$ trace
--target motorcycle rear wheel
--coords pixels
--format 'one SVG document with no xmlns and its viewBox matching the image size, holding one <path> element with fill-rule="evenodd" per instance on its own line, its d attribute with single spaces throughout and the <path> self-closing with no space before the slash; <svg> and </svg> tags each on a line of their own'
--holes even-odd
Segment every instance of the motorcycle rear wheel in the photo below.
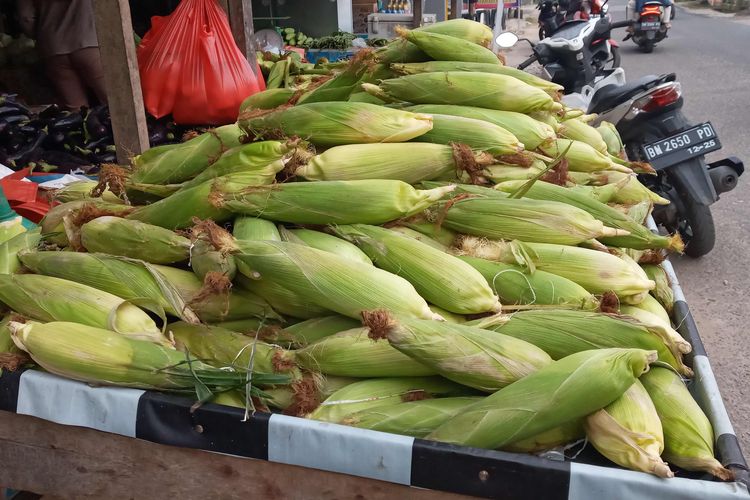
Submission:
<svg viewBox="0 0 750 500">
<path fill-rule="evenodd" d="M 651 40 L 645 40 L 640 46 L 642 52 L 647 53 L 652 53 L 654 48 L 654 42 Z"/>
<path fill-rule="evenodd" d="M 680 215 L 681 220 L 678 229 L 685 244 L 685 254 L 693 258 L 697 258 L 707 254 L 713 249 L 715 242 L 715 227 L 712 215 L 709 206 L 696 204 L 692 199 L 683 200 L 685 213 Z"/>
</svg>

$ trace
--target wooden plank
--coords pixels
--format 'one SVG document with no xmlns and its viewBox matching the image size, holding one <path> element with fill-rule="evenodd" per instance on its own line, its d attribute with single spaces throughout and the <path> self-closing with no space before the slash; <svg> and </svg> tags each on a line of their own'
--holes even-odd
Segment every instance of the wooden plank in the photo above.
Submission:
<svg viewBox="0 0 750 500">
<path fill-rule="evenodd" d="M 254 38 L 253 13 L 251 0 L 220 0 L 220 3 L 227 13 L 231 30 L 236 43 L 240 50 L 251 63 L 254 73 L 258 68 L 254 63 L 257 49 Z"/>
<path fill-rule="evenodd" d="M 121 165 L 128 163 L 131 156 L 142 152 L 149 148 L 148 132 L 132 28 L 132 24 L 128 0 L 116 0 L 112 1 L 94 1 L 95 21 L 102 63 L 105 68 L 104 75 L 118 161 Z"/>
<path fill-rule="evenodd" d="M 467 497 L 441 492 L 420 489 L 369 479 L 259 460 L 247 459 L 197 450 L 167 446 L 79 427 L 63 426 L 33 417 L 0 411 L 0 485 L 41 494 L 80 499 L 125 498 L 163 498 L 200 499 L 211 498 L 234 499 L 261 498 L 265 500 L 278 499 L 329 499 L 333 498 L 443 500 L 461 499 Z"/>
<path fill-rule="evenodd" d="M 412 0 L 413 23 L 413 27 L 416 28 L 420 27 L 422 22 L 423 8 L 423 0 Z"/>
<path fill-rule="evenodd" d="M 450 18 L 451 19 L 461 18 L 462 11 L 463 7 L 463 0 L 451 0 L 450 5 L 451 5 Z"/>
</svg>

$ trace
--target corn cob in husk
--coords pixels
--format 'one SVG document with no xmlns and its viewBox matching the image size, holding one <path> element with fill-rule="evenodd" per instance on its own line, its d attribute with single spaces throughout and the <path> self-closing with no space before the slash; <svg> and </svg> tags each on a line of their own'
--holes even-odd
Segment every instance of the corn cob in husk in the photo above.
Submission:
<svg viewBox="0 0 750 500">
<path fill-rule="evenodd" d="M 656 353 L 637 349 L 601 349 L 577 353 L 552 363 L 506 387 L 469 407 L 439 427 L 426 438 L 434 440 L 463 445 L 494 449 L 507 446 L 587 415 L 609 404 L 622 395 L 649 368 L 649 364 L 656 359 Z"/>
<path fill-rule="evenodd" d="M 30 361 L 26 353 L 19 348 L 14 342 L 11 335 L 11 331 L 9 325 L 13 318 L 13 314 L 6 314 L 0 321 L 0 376 L 3 371 L 15 371 L 20 367 Z"/>
<path fill-rule="evenodd" d="M 579 284 L 591 293 L 600 294 L 612 291 L 622 300 L 637 303 L 656 285 L 641 271 L 617 256 L 604 252 L 578 247 L 541 243 L 500 242 L 471 237 L 463 237 L 457 246 L 459 253 L 466 255 L 518 265 L 531 269 L 543 270 L 569 279 Z"/>
<path fill-rule="evenodd" d="M 662 478 L 675 477 L 673 473 L 660 457 L 664 447 L 664 439 L 661 422 L 649 394 L 637 379 L 634 384 L 619 398 L 604 408 L 588 416 L 584 424 L 588 439 L 600 453 L 617 464 L 630 469 L 650 473 Z"/>
<path fill-rule="evenodd" d="M 450 252 L 450 247 L 441 243 L 438 241 L 422 233 L 404 226 L 393 226 L 388 228 L 392 231 L 397 232 L 405 236 L 416 240 L 442 252 Z"/>
<path fill-rule="evenodd" d="M 600 304 L 596 297 L 579 285 L 568 279 L 554 274 L 539 270 L 529 274 L 527 269 L 515 265 L 466 256 L 458 257 L 473 267 L 483 275 L 485 279 L 504 305 L 552 305 L 557 307 L 590 310 L 597 310 Z"/>
<path fill-rule="evenodd" d="M 665 368 L 654 367 L 652 371 L 641 378 L 642 383 L 650 395 L 662 424 L 664 437 L 664 450 L 662 457 L 671 464 L 687 470 L 708 472 L 724 480 L 733 480 L 734 474 L 714 458 L 714 434 L 711 424 L 678 375 Z"/>
<path fill-rule="evenodd" d="M 670 202 L 649 189 L 638 180 L 637 176 L 617 171 L 606 171 L 606 183 L 617 184 L 619 188 L 610 201 L 614 203 L 618 203 L 626 205 L 633 205 L 645 201 L 650 201 L 657 205 L 668 205 Z"/>
<path fill-rule="evenodd" d="M 100 196 L 93 196 L 92 192 L 99 182 L 92 180 L 81 180 L 66 185 L 52 192 L 52 199 L 61 203 L 86 200 L 96 198 L 100 198 L 103 202 L 118 204 L 123 204 L 122 200 L 109 190 L 104 190 Z"/>
<path fill-rule="evenodd" d="M 369 330 L 365 328 L 355 328 L 322 338 L 294 352 L 294 359 L 301 368 L 329 375 L 366 378 L 373 377 L 403 377 L 437 375 L 436 370 L 419 362 L 391 346 L 386 342 L 377 342 L 368 337 Z"/>
<path fill-rule="evenodd" d="M 123 216 L 133 211 L 133 207 L 127 205 L 110 203 L 105 202 L 97 198 L 87 200 L 74 201 L 61 204 L 51 208 L 47 213 L 40 223 L 41 235 L 46 242 L 56 244 L 62 247 L 66 246 L 70 243 L 66 229 L 66 219 L 69 226 L 72 219 L 81 211 L 96 211 L 98 215 L 110 215 Z"/>
<path fill-rule="evenodd" d="M 273 283 L 305 298 L 312 304 L 349 317 L 358 318 L 361 312 L 381 307 L 387 308 L 398 314 L 440 320 L 429 308 L 410 283 L 404 279 L 366 264 L 349 259 L 341 259 L 334 254 L 294 243 L 268 241 L 256 242 L 234 240 L 228 233 L 217 227 L 209 234 L 217 249 L 232 254 L 236 261 L 245 264 L 237 267 L 242 274 L 250 271 L 248 278 Z"/>
<path fill-rule="evenodd" d="M 685 248 L 678 234 L 668 237 L 654 234 L 644 226 L 632 220 L 617 210 L 582 192 L 544 182 L 535 182 L 531 187 L 525 186 L 524 182 L 517 181 L 503 183 L 495 188 L 507 193 L 513 193 L 523 187 L 528 188 L 524 193 L 524 197 L 538 200 L 545 200 L 561 202 L 582 209 L 609 227 L 627 231 L 629 235 L 609 237 L 601 237 L 600 239 L 605 245 L 640 249 L 663 248 L 680 252 Z"/>
<path fill-rule="evenodd" d="M 674 305 L 674 295 L 670 281 L 666 272 L 661 266 L 652 264 L 645 264 L 641 266 L 649 278 L 655 282 L 656 286 L 651 292 L 651 293 L 659 302 L 670 315 Z"/>
<path fill-rule="evenodd" d="M 603 121 L 596 129 L 606 144 L 608 153 L 613 156 L 624 158 L 624 146 L 621 138 L 615 126 L 609 122 Z"/>
<path fill-rule="evenodd" d="M 310 319 L 288 326 L 284 329 L 284 333 L 293 339 L 294 344 L 300 346 L 306 346 L 334 334 L 360 327 L 362 322 L 344 316 L 336 315 L 329 315 Z"/>
<path fill-rule="evenodd" d="M 515 165 L 504 163 L 499 163 L 483 168 L 480 175 L 492 183 L 498 184 L 515 181 L 527 181 L 542 175 L 546 166 L 541 160 L 535 160 L 531 165 L 527 166 Z"/>
<path fill-rule="evenodd" d="M 409 30 L 401 28 L 396 30 L 398 34 L 416 46 L 433 60 L 442 61 L 459 61 L 492 64 L 498 66 L 502 65 L 496 54 L 487 48 L 467 40 L 443 34 L 421 30 Z"/>
<path fill-rule="evenodd" d="M 431 216 L 436 219 L 441 210 L 445 211 L 443 224 L 449 229 L 471 235 L 499 239 L 515 239 L 526 242 L 547 242 L 564 245 L 573 245 L 604 236 L 627 235 L 627 231 L 609 228 L 586 212 L 575 207 L 558 202 L 521 199 L 481 198 L 477 197 L 443 203 L 437 205 Z"/>
<path fill-rule="evenodd" d="M 308 415 L 308 418 L 336 423 L 340 422 L 348 415 L 365 410 L 397 403 L 421 400 L 434 397 L 469 396 L 478 395 L 475 391 L 440 377 L 394 377 L 390 378 L 376 378 L 364 380 L 347 385 L 333 393 Z"/>
<path fill-rule="evenodd" d="M 6 221 L 0 222 L 0 243 L 3 243 L 22 233 L 26 232 L 26 229 L 22 223 L 23 219 L 19 216 Z"/>
<path fill-rule="evenodd" d="M 536 435 L 503 447 L 502 450 L 520 453 L 536 453 L 566 445 L 582 439 L 586 436 L 582 420 L 574 419 L 559 426 Z"/>
<path fill-rule="evenodd" d="M 236 276 L 234 282 L 238 288 L 249 291 L 265 300 L 278 313 L 294 318 L 307 319 L 328 315 L 332 312 L 326 308 L 313 303 L 304 295 L 291 290 L 271 280 L 256 277 L 256 273 L 241 261 L 235 260 L 239 272 Z M 245 274 L 253 275 L 252 279 L 245 276 Z"/>
<path fill-rule="evenodd" d="M 643 301 L 642 301 L 634 307 L 644 310 L 659 317 L 664 324 L 671 325 L 671 319 L 669 314 L 663 306 L 659 302 L 656 298 L 650 294 L 645 297 Z"/>
<path fill-rule="evenodd" d="M 110 216 L 102 216 L 81 225 L 81 244 L 89 252 L 123 256 L 142 260 L 156 264 L 169 264 L 189 260 L 191 244 L 190 240 L 167 229 L 133 220 Z"/>
<path fill-rule="evenodd" d="M 253 335 L 245 335 L 218 327 L 177 322 L 168 325 L 167 332 L 174 337 L 175 345 L 177 349 L 190 355 L 209 365 L 219 367 L 231 367 L 241 370 L 247 370 L 253 373 L 288 373 L 292 380 L 300 379 L 301 374 L 294 364 L 294 356 L 291 352 L 255 339 Z"/>
<path fill-rule="evenodd" d="M 632 173 L 632 169 L 616 163 L 607 155 L 598 151 L 588 144 L 577 140 L 563 139 L 557 139 L 554 143 L 540 145 L 540 151 L 547 156 L 556 157 L 563 155 L 567 161 L 569 170 L 581 172 L 597 172 L 607 170 L 618 171 L 627 174 Z"/>
<path fill-rule="evenodd" d="M 247 184 L 270 184 L 274 182 L 275 176 L 285 168 L 287 164 L 308 157 L 311 153 L 307 152 L 306 148 L 296 142 L 264 141 L 241 145 L 226 151 L 215 162 L 192 179 L 182 184 L 179 190 L 185 190 L 199 185 L 207 181 L 233 174 L 244 174 Z"/>
<path fill-rule="evenodd" d="M 621 305 L 620 310 L 621 314 L 632 317 L 657 333 L 667 342 L 673 343 L 677 345 L 683 353 L 687 353 L 691 352 L 692 348 L 689 342 L 682 337 L 677 331 L 673 329 L 667 317 L 667 320 L 647 310 L 631 305 Z"/>
<path fill-rule="evenodd" d="M 232 233 L 237 240 L 264 241 L 264 240 L 281 241 L 281 237 L 276 224 L 270 221 L 256 217 L 246 216 L 239 216 L 234 219 Z"/>
<path fill-rule="evenodd" d="M 599 132 L 594 128 L 580 120 L 576 119 L 569 119 L 562 122 L 558 128 L 558 132 L 560 136 L 569 139 L 586 143 L 597 151 L 604 154 L 608 154 L 608 149 L 607 144 L 603 139 Z"/>
<path fill-rule="evenodd" d="M 240 145 L 241 130 L 237 124 L 231 124 L 211 130 L 180 144 L 174 145 L 159 146 L 150 149 L 133 159 L 133 170 L 129 180 L 134 183 L 153 184 L 177 184 L 190 179 L 204 170 L 215 161 L 227 150 Z"/>
<path fill-rule="evenodd" d="M 422 143 L 406 144 L 369 144 L 340 146 L 331 148 L 320 154 L 315 156 L 295 170 L 294 174 L 309 180 L 352 180 L 385 179 L 398 180 L 412 184 L 425 180 L 440 178 L 457 178 L 463 171 L 495 162 L 491 155 L 479 152 L 471 154 L 464 158 L 458 155 L 456 147 L 451 145 Z"/>
<path fill-rule="evenodd" d="M 259 138 L 300 137 L 320 146 L 334 146 L 347 144 L 404 142 L 428 132 L 432 127 L 432 121 L 429 116 L 367 103 L 347 102 L 321 102 L 300 105 L 272 111 L 268 113 L 258 112 L 240 117 L 239 124 L 249 136 Z"/>
<path fill-rule="evenodd" d="M 243 214 L 259 216 L 275 221 L 298 224 L 349 224 L 356 223 L 379 224 L 416 214 L 435 203 L 452 190 L 452 186 L 420 191 L 403 182 L 391 180 L 360 180 L 356 181 L 325 181 L 310 183 L 291 183 L 247 188 L 243 191 L 233 194 L 219 191 L 218 195 L 224 199 L 216 200 L 221 209 Z"/>
<path fill-rule="evenodd" d="M 686 376 L 692 376 L 692 370 L 683 363 L 683 353 L 678 344 L 671 341 L 649 326 L 627 317 L 609 314 L 569 310 L 532 310 L 517 312 L 508 317 L 480 319 L 469 324 L 524 340 L 544 350 L 555 360 L 561 359 L 571 354 L 590 349 L 615 348 L 636 348 L 657 352 L 658 360 L 668 364 Z"/>
<path fill-rule="evenodd" d="M 243 100 L 238 111 L 240 116 L 252 110 L 259 109 L 272 109 L 282 105 L 287 104 L 297 91 L 290 88 L 278 88 L 274 89 L 267 89 L 252 95 Z"/>
<path fill-rule="evenodd" d="M 214 368 L 193 358 L 188 362 L 186 355 L 176 350 L 145 341 L 132 339 L 110 331 L 75 323 L 55 322 L 44 324 L 10 322 L 11 334 L 17 346 L 27 352 L 35 362 L 51 373 L 75 380 L 91 383 L 145 389 L 185 392 L 196 392 L 200 400 L 209 400 L 213 395 L 212 390 L 222 390 L 245 387 L 247 377 L 244 372 Z M 265 384 L 284 383 L 289 380 L 285 375 L 253 374 L 253 384 Z M 254 395 L 260 394 L 254 386 L 248 386 L 247 390 Z"/>
<path fill-rule="evenodd" d="M 26 317 L 44 322 L 62 321 L 73 322 L 114 331 L 129 337 L 169 345 L 167 340 L 150 317 L 135 305 L 114 295 L 83 284 L 48 276 L 28 274 L 0 275 L 0 301 L 14 311 Z"/>
<path fill-rule="evenodd" d="M 281 226 L 280 231 L 282 241 L 300 244 L 335 254 L 345 258 L 351 259 L 365 264 L 372 265 L 372 262 L 366 253 L 361 250 L 355 245 L 344 239 L 319 231 L 307 229 L 286 229 Z"/>
<path fill-rule="evenodd" d="M 498 64 L 494 62 L 488 63 L 459 61 L 453 60 L 437 60 L 418 63 L 397 63 L 391 64 L 391 68 L 397 73 L 403 75 L 423 73 L 455 71 L 461 71 L 479 73 L 492 73 L 501 74 L 519 79 L 525 83 L 555 94 L 562 92 L 563 87 L 555 83 L 548 81 L 526 72 L 512 67 Z"/>
<path fill-rule="evenodd" d="M 375 407 L 348 415 L 340 423 L 355 427 L 422 438 L 467 407 L 482 398 L 476 397 L 453 397 L 421 400 Z"/>
<path fill-rule="evenodd" d="M 404 227 L 411 229 L 429 237 L 439 243 L 447 247 L 451 247 L 454 243 L 458 234 L 440 225 L 422 220 L 409 219 L 401 222 Z"/>
<path fill-rule="evenodd" d="M 530 374 L 551 363 L 551 358 L 542 350 L 526 342 L 500 334 L 493 334 L 478 328 L 444 322 L 391 317 L 387 311 L 380 310 L 363 313 L 363 324 L 369 328 L 369 336 L 374 339 L 387 339 L 391 346 L 432 369 L 446 378 L 466 386 L 487 392 L 494 392 Z"/>
<path fill-rule="evenodd" d="M 420 104 L 449 104 L 465 106 L 474 106 L 507 111 L 526 113 L 537 110 L 557 110 L 561 108 L 546 92 L 510 76 L 486 73 L 446 72 L 442 73 L 426 73 L 403 76 L 399 78 L 382 80 L 378 85 L 370 84 L 362 84 L 363 89 L 376 97 Z"/>
<path fill-rule="evenodd" d="M 550 143 L 556 139 L 556 133 L 553 128 L 530 117 L 521 113 L 461 105 L 441 104 L 423 104 L 405 108 L 410 111 L 418 113 L 450 115 L 476 119 L 491 123 L 501 127 L 515 135 L 527 150 L 534 150 L 544 143 Z"/>
<path fill-rule="evenodd" d="M 373 261 L 376 266 L 404 278 L 412 284 L 420 295 L 430 302 L 453 313 L 462 314 L 475 314 L 500 311 L 500 303 L 482 275 L 472 267 L 453 256 L 389 229 L 361 224 L 348 226 L 338 226 L 333 229 L 336 233 L 358 245 Z"/>
<path fill-rule="evenodd" d="M 204 280 L 209 273 L 217 273 L 226 277 L 231 281 L 235 276 L 237 271 L 236 264 L 231 256 L 225 255 L 220 252 L 216 251 L 210 243 L 202 239 L 198 239 L 191 244 L 189 255 L 191 269 L 200 280 Z"/>
<path fill-rule="evenodd" d="M 41 229 L 38 227 L 20 234 L 0 244 L 0 274 L 12 274 L 17 272 L 21 267 L 21 263 L 18 257 L 19 253 L 23 251 L 31 251 L 37 246 L 41 239 Z"/>
</svg>

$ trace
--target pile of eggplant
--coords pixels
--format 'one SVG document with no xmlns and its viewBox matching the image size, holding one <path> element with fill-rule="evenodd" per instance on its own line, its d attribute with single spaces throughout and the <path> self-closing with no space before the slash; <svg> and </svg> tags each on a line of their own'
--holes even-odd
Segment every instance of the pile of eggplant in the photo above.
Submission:
<svg viewBox="0 0 750 500">
<path fill-rule="evenodd" d="M 0 94 L 0 163 L 14 170 L 31 167 L 38 171 L 62 173 L 78 172 L 85 173 L 97 173 L 100 164 L 116 162 L 114 142 L 108 106 L 104 105 L 73 111 L 66 111 L 54 104 L 42 108 L 35 113 L 12 94 Z M 179 141 L 183 131 L 167 117 L 158 120 L 148 117 L 150 147 Z"/>
</svg>

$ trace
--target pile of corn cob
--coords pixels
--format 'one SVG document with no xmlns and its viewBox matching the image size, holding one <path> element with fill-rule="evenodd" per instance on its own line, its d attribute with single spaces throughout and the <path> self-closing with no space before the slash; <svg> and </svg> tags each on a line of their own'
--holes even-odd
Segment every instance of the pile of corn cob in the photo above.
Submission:
<svg viewBox="0 0 750 500">
<path fill-rule="evenodd" d="M 0 300 L 10 312 L 0 330 L 4 367 L 30 362 L 50 372 L 81 381 L 197 394 L 201 401 L 272 410 L 330 422 L 484 448 L 536 452 L 587 439 L 603 455 L 619 465 L 665 477 L 674 475 L 669 465 L 732 477 L 714 457 L 712 427 L 682 382 L 693 374 L 682 358 L 692 347 L 671 326 L 672 292 L 661 262 L 666 251 L 682 249 L 678 236 L 656 236 L 642 225 L 654 203 L 665 202 L 642 186 L 632 172 L 649 166 L 624 162 L 617 132 L 606 123 L 595 129 L 556 102 L 559 87 L 506 67 L 485 46 L 492 33 L 480 24 L 459 19 L 404 33 L 402 39 L 356 59 L 337 76 L 291 103 L 274 89 L 249 98 L 238 123 L 213 130 L 182 144 L 154 148 L 134 158 L 131 170 L 108 168 L 97 185 L 81 183 L 62 190 L 38 232 L 18 235 L 0 244 Z"/>
</svg>

